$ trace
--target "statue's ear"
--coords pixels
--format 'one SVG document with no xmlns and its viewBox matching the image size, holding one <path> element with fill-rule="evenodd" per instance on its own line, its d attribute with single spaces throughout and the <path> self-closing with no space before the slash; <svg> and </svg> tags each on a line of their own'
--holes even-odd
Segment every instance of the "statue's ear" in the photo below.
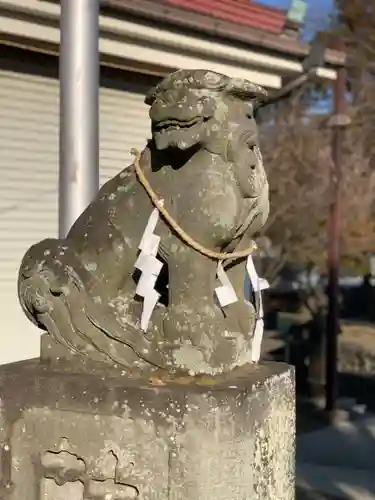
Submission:
<svg viewBox="0 0 375 500">
<path fill-rule="evenodd" d="M 242 79 L 230 79 L 226 88 L 225 91 L 227 94 L 232 96 L 237 99 L 247 102 L 251 103 L 254 110 L 255 111 L 264 104 L 267 100 L 267 91 L 262 87 L 258 85 Z"/>
<path fill-rule="evenodd" d="M 259 112 L 263 110 L 267 104 L 267 99 L 265 99 L 259 98 L 261 99 L 255 98 L 253 104 L 253 115 L 256 120 L 259 115 Z"/>
</svg>

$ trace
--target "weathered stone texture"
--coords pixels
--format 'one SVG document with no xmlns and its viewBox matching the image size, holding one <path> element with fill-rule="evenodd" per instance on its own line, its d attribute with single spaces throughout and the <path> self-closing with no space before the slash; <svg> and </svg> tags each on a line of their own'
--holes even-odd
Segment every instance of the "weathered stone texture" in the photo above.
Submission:
<svg viewBox="0 0 375 500">
<path fill-rule="evenodd" d="M 147 500 L 245 500 L 292 500 L 294 496 L 294 376 L 291 368 L 278 364 L 244 367 L 231 374 L 214 378 L 189 378 L 141 380 L 121 376 L 121 372 L 98 365 L 91 373 L 78 373 L 68 364 L 44 364 L 39 361 L 29 361 L 2 367 L 0 372 L 1 402 L 0 422 L 1 468 L 0 499 L 5 500 L 126 500 L 136 498 Z"/>
<path fill-rule="evenodd" d="M 133 163 L 103 185 L 98 194 L 73 225 L 65 239 L 47 239 L 34 245 L 26 252 L 19 270 L 18 293 L 23 311 L 33 323 L 47 331 L 55 342 L 94 361 L 119 364 L 125 369 L 149 374 L 160 368 L 171 373 L 181 370 L 195 374 L 219 374 L 257 359 L 252 350 L 252 340 L 260 310 L 259 299 L 251 303 L 244 287 L 247 259 L 254 250 L 253 237 L 266 222 L 269 210 L 268 181 L 260 150 L 255 114 L 266 95 L 265 90 L 250 82 L 204 70 L 179 70 L 166 77 L 145 99 L 150 111 L 152 138 Z M 221 287 L 218 271 L 226 274 L 231 286 L 224 301 L 216 296 Z M 150 234 L 143 239 L 151 217 L 155 224 Z"/>
</svg>

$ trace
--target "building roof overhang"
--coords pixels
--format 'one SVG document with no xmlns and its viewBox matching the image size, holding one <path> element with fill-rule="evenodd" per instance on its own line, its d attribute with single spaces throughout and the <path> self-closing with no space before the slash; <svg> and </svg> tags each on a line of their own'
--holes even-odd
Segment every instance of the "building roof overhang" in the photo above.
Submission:
<svg viewBox="0 0 375 500">
<path fill-rule="evenodd" d="M 152 72 L 161 76 L 176 69 L 210 69 L 232 76 L 247 79 L 271 89 L 281 88 L 283 79 L 303 73 L 302 60 L 304 54 L 266 50 L 261 44 L 229 43 L 228 38 L 209 36 L 201 31 L 187 29 L 183 31 L 161 23 L 152 23 L 144 17 L 114 15 L 115 12 L 104 9 L 100 16 L 100 49 L 102 59 L 106 64 L 129 70 Z M 59 21 L 60 6 L 56 3 L 37 0 L 0 0 L 0 42 L 5 43 L 32 45 L 37 48 L 46 47 L 57 54 L 60 40 Z M 328 66 L 317 70 L 318 77 L 336 79 L 336 70 L 332 67 Z M 139 6 L 150 0 L 134 0 Z M 127 0 L 129 6 L 132 0 Z"/>
<path fill-rule="evenodd" d="M 258 29 L 226 20 L 216 18 L 191 9 L 182 9 L 172 3 L 168 3 L 163 0 L 102 0 L 103 7 L 111 10 L 154 21 L 163 24 L 170 24 L 227 40 L 236 41 L 249 46 L 253 46 L 285 56 L 291 56 L 301 60 L 309 54 L 310 48 L 308 44 L 282 34 L 281 30 L 273 30 L 261 29 L 262 23 L 258 21 Z M 327 49 L 325 56 L 325 63 L 330 66 L 336 67 L 345 64 L 345 54 L 337 50 Z M 257 8 L 269 16 L 273 11 L 279 11 L 278 24 L 282 18 L 286 22 L 286 15 L 280 15 L 280 10 L 259 6 Z M 155 8 L 156 3 L 160 8 Z"/>
</svg>

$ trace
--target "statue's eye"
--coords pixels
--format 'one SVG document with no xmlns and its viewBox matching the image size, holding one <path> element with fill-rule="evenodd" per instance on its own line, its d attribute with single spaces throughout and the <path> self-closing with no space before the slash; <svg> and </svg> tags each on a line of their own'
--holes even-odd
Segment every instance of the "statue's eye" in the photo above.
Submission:
<svg viewBox="0 0 375 500">
<path fill-rule="evenodd" d="M 247 144 L 247 146 L 250 152 L 251 151 L 256 157 L 256 145 L 255 141 L 249 141 Z"/>
</svg>

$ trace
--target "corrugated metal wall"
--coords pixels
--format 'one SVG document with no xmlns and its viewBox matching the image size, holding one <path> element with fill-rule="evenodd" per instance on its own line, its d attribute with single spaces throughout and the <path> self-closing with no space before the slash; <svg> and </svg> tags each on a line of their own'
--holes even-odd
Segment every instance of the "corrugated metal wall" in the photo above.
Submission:
<svg viewBox="0 0 375 500">
<path fill-rule="evenodd" d="M 58 80 L 40 67 L 40 75 L 34 63 L 32 72 L 2 69 L 0 59 L 0 363 L 37 356 L 39 352 L 39 332 L 24 316 L 18 304 L 16 289 L 18 268 L 23 255 L 30 245 L 46 237 L 56 236 L 58 228 L 58 147 L 59 101 Z M 101 127 L 100 150 L 100 176 L 102 184 L 132 161 L 129 152 L 132 147 L 142 148 L 150 134 L 147 106 L 143 103 L 144 95 L 148 87 L 144 84 L 128 83 L 124 80 L 107 77 L 103 79 L 100 97 Z"/>
</svg>

